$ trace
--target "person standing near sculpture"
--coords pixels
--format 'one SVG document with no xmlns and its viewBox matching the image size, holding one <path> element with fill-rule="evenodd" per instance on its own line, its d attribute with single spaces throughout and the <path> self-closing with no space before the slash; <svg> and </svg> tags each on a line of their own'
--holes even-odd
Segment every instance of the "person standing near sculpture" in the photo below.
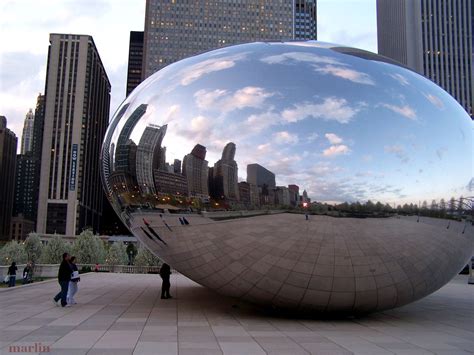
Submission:
<svg viewBox="0 0 474 355">
<path fill-rule="evenodd" d="M 67 305 L 67 297 L 69 282 L 71 279 L 72 270 L 69 262 L 70 256 L 68 253 L 64 253 L 62 257 L 62 261 L 59 268 L 58 275 L 58 281 L 60 285 L 61 289 L 59 293 L 52 299 L 55 305 L 59 306 L 59 301 L 61 301 L 61 306 L 64 307 Z"/>
<path fill-rule="evenodd" d="M 74 304 L 78 303 L 74 300 L 74 296 L 77 292 L 78 288 L 78 282 L 80 281 L 79 272 L 76 264 L 75 263 L 75 256 L 71 256 L 69 262 L 72 272 L 71 279 L 69 282 L 68 290 L 66 300 L 67 304 Z"/>
<path fill-rule="evenodd" d="M 31 262 L 28 262 L 23 271 L 23 284 L 27 284 L 31 282 L 32 282 L 32 269 Z"/>
<path fill-rule="evenodd" d="M 8 280 L 8 287 L 14 287 L 16 283 L 16 273 L 17 269 L 16 262 L 12 262 L 12 263 L 8 270 L 9 279 Z"/>
<path fill-rule="evenodd" d="M 169 292 L 170 288 L 170 280 L 171 270 L 169 265 L 165 263 L 164 262 L 160 269 L 160 277 L 162 278 L 162 282 L 161 299 L 165 299 L 172 298 L 172 297 Z"/>
</svg>

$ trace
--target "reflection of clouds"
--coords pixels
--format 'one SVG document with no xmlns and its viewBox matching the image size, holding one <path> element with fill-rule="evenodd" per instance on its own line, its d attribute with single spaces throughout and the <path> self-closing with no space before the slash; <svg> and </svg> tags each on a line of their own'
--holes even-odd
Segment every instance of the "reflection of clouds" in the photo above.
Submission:
<svg viewBox="0 0 474 355">
<path fill-rule="evenodd" d="M 239 109 L 242 109 L 247 107 L 258 108 L 262 106 L 266 99 L 274 95 L 274 93 L 267 92 L 264 88 L 248 86 L 238 90 L 231 94 L 224 90 L 218 90 L 208 91 L 204 89 L 197 91 L 194 95 L 197 107 L 204 110 L 216 110 L 224 113 Z"/>
<path fill-rule="evenodd" d="M 267 56 L 260 59 L 263 62 L 267 64 L 279 64 L 291 62 L 303 62 L 317 64 L 326 64 L 345 65 L 333 57 L 323 56 L 315 54 L 304 52 L 287 52 L 282 54 Z"/>
<path fill-rule="evenodd" d="M 340 123 L 347 123 L 359 112 L 359 108 L 350 106 L 345 98 L 329 97 L 319 104 L 315 104 L 307 102 L 295 104 L 293 108 L 286 109 L 281 113 L 284 120 L 290 123 L 297 122 L 309 117 L 316 118 L 320 118 L 327 121 L 336 121 Z"/>
<path fill-rule="evenodd" d="M 268 64 L 289 64 L 293 62 L 302 62 L 311 64 L 313 68 L 316 72 L 337 77 L 342 79 L 351 81 L 355 83 L 369 85 L 375 85 L 374 81 L 368 74 L 349 68 L 347 64 L 341 62 L 335 58 L 303 52 L 289 52 L 270 56 L 261 58 L 261 61 Z"/>
<path fill-rule="evenodd" d="M 289 131 L 281 131 L 273 134 L 274 142 L 277 144 L 294 144 L 298 143 L 299 139 L 297 134 L 293 134 L 288 132 Z"/>
<path fill-rule="evenodd" d="M 446 147 L 441 147 L 443 148 L 439 148 L 436 150 L 436 154 L 439 160 L 442 160 L 445 154 L 448 150 Z"/>
<path fill-rule="evenodd" d="M 343 142 L 343 139 L 335 134 L 333 133 L 326 133 L 325 136 L 331 144 L 339 144 Z"/>
<path fill-rule="evenodd" d="M 393 73 L 395 74 L 389 74 L 389 76 L 396 80 L 399 84 L 403 86 L 407 86 L 410 85 L 410 84 L 407 78 L 404 76 L 398 73 Z"/>
<path fill-rule="evenodd" d="M 435 95 L 431 94 L 423 94 L 429 102 L 430 102 L 439 109 L 444 109 L 444 104 L 440 98 Z"/>
<path fill-rule="evenodd" d="M 339 145 L 333 145 L 323 151 L 323 156 L 327 157 L 331 157 L 341 155 L 346 155 L 350 153 L 351 151 L 349 147 L 345 145 L 341 144 Z"/>
<path fill-rule="evenodd" d="M 331 75 L 360 84 L 371 85 L 375 85 L 374 81 L 368 74 L 358 71 L 344 67 L 337 66 L 331 65 L 327 65 L 323 67 L 315 67 L 315 70 L 318 72 Z"/>
<path fill-rule="evenodd" d="M 278 124 L 281 120 L 281 116 L 274 112 L 268 111 L 263 113 L 257 114 L 253 114 L 248 117 L 244 123 L 244 129 L 251 133 L 258 133 L 263 130 L 273 125 Z"/>
<path fill-rule="evenodd" d="M 192 83 L 200 78 L 205 75 L 215 72 L 220 71 L 231 68 L 235 65 L 237 61 L 245 59 L 248 53 L 238 53 L 238 54 L 222 57 L 211 58 L 197 63 L 192 65 L 189 65 L 180 70 L 174 75 L 172 76 L 172 80 L 180 83 L 181 85 L 186 86 Z"/>
<path fill-rule="evenodd" d="M 307 137 L 306 138 L 307 142 L 310 143 L 316 140 L 319 136 L 317 133 L 313 133 L 311 134 Z"/>
<path fill-rule="evenodd" d="M 387 153 L 393 154 L 394 155 L 401 160 L 402 163 L 407 163 L 409 160 L 404 147 L 400 145 L 393 145 L 389 146 L 384 146 L 384 151 Z"/>
<path fill-rule="evenodd" d="M 388 104 L 382 104 L 382 106 L 392 111 L 405 117 L 409 119 L 414 120 L 416 119 L 416 111 L 411 107 L 407 105 L 400 106 L 396 105 Z"/>
</svg>

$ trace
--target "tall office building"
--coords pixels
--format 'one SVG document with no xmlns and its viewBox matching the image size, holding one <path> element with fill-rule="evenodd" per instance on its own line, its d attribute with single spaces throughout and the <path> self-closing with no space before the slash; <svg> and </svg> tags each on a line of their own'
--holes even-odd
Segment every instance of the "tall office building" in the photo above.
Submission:
<svg viewBox="0 0 474 355">
<path fill-rule="evenodd" d="M 452 95 L 465 109 L 472 116 L 472 107 L 474 102 L 473 31 L 474 0 L 377 0 L 378 50 L 380 54 L 396 60 L 432 80 Z"/>
<path fill-rule="evenodd" d="M 238 171 L 237 163 L 234 158 L 235 158 L 236 147 L 234 143 L 230 142 L 224 148 L 221 159 L 215 163 L 213 171 L 213 182 L 215 198 L 223 198 L 231 200 L 239 200 Z"/>
<path fill-rule="evenodd" d="M 75 235 L 88 226 L 97 232 L 99 228 L 103 202 L 103 191 L 100 182 L 100 150 L 108 123 L 111 85 L 92 37 L 87 35 L 61 34 L 51 34 L 47 66 L 45 111 L 37 228 L 38 233 L 53 233 Z"/>
<path fill-rule="evenodd" d="M 153 174 L 155 169 L 164 169 L 164 165 L 162 155 L 164 154 L 164 150 L 161 146 L 162 141 L 166 133 L 167 125 L 161 126 L 151 125 L 146 127 L 141 137 L 137 147 L 136 160 L 136 175 L 139 188 L 142 194 L 156 194 L 155 185 Z"/>
<path fill-rule="evenodd" d="M 247 167 L 247 182 L 255 185 L 259 187 L 266 185 L 268 188 L 273 189 L 276 187 L 275 174 L 258 164 L 248 164 Z"/>
<path fill-rule="evenodd" d="M 128 64 L 127 79 L 126 96 L 128 96 L 140 83 L 142 79 L 142 65 L 143 57 L 144 31 L 131 31 L 130 34 L 129 51 Z"/>
<path fill-rule="evenodd" d="M 32 151 L 33 142 L 34 126 L 34 114 L 31 108 L 26 115 L 22 134 L 21 149 L 21 154 L 25 154 Z"/>
<path fill-rule="evenodd" d="M 270 1 L 240 0 L 233 1 L 225 0 L 216 0 L 212 1 L 202 0 L 189 1 L 147 0 L 146 5 L 144 40 L 143 67 L 143 79 L 166 66 L 181 59 L 214 49 L 230 45 L 258 41 L 280 41 L 298 39 L 317 39 L 316 19 L 317 0 L 292 0 Z"/>
<path fill-rule="evenodd" d="M 206 154 L 206 148 L 198 143 L 193 149 L 191 153 L 186 155 L 183 160 L 182 171 L 184 176 L 186 176 L 188 189 L 188 195 L 192 197 L 197 197 L 203 199 L 209 198 L 208 179 L 208 162 L 205 158 Z"/>
<path fill-rule="evenodd" d="M 0 116 L 0 240 L 8 240 L 10 236 L 11 216 L 12 218 L 14 196 L 15 176 L 17 141 L 17 137 L 11 130 L 7 128 L 7 120 L 5 116 Z"/>
<path fill-rule="evenodd" d="M 13 216 L 23 216 L 17 219 L 17 227 L 23 224 L 28 225 L 33 225 L 33 231 L 35 228 L 38 209 L 38 201 L 40 178 L 42 143 L 44 124 L 44 113 L 45 95 L 39 94 L 37 100 L 36 108 L 35 108 L 33 125 L 23 131 L 22 145 L 28 139 L 30 142 L 24 145 L 30 147 L 21 154 L 17 156 L 16 175 L 14 198 Z M 31 111 L 27 116 L 24 127 L 28 126 L 26 122 L 31 120 L 28 116 L 33 116 Z M 29 138 L 25 139 L 26 134 Z"/>
</svg>

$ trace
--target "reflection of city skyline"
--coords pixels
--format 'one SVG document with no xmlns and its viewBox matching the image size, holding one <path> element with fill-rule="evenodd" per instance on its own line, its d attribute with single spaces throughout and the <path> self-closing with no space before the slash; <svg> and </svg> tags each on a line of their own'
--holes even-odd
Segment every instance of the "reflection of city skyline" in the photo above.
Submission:
<svg viewBox="0 0 474 355">
<path fill-rule="evenodd" d="M 139 195 L 153 199 L 169 201 L 171 196 L 182 203 L 184 198 L 193 199 L 205 204 L 213 202 L 216 206 L 229 207 L 241 206 L 247 208 L 252 208 L 260 206 L 291 206 L 296 207 L 311 201 L 306 192 L 300 195 L 298 186 L 294 184 L 286 186 L 277 186 L 275 174 L 263 166 L 257 163 L 247 164 L 247 181 L 238 181 L 238 165 L 235 159 L 237 148 L 236 144 L 232 142 L 227 143 L 222 152 L 221 159 L 217 160 L 212 167 L 206 159 L 207 149 L 204 145 L 196 144 L 190 153 L 185 155 L 182 160 L 174 159 L 172 164 L 166 161 L 166 147 L 162 147 L 162 143 L 167 131 L 167 125 L 160 126 L 151 124 L 146 126 L 137 145 L 130 137 L 134 127 L 142 116 L 146 113 L 147 105 L 143 105 L 137 107 L 123 127 L 119 136 L 116 147 L 112 142 L 110 151 L 107 155 L 109 170 L 112 170 L 109 183 L 117 192 L 128 193 L 132 196 Z"/>
</svg>

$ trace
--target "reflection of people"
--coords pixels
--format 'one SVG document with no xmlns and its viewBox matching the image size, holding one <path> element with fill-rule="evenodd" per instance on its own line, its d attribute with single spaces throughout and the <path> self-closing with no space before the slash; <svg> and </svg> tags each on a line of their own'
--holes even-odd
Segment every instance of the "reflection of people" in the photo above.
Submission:
<svg viewBox="0 0 474 355">
<path fill-rule="evenodd" d="M 75 258 L 73 255 L 70 259 L 70 264 L 72 272 L 71 279 L 69 282 L 68 290 L 67 295 L 67 303 L 70 304 L 74 304 L 78 303 L 74 300 L 74 296 L 77 292 L 78 288 L 78 282 L 80 281 L 79 272 L 77 267 L 75 263 Z"/>
<path fill-rule="evenodd" d="M 309 220 L 309 216 L 307 212 L 305 214 L 305 219 L 308 220 Z"/>
<path fill-rule="evenodd" d="M 14 287 L 16 283 L 16 273 L 17 269 L 16 262 L 12 262 L 12 263 L 8 270 L 9 279 L 9 283 L 8 287 Z"/>
<path fill-rule="evenodd" d="M 67 252 L 63 254 L 63 259 L 60 265 L 58 275 L 58 281 L 60 285 L 61 289 L 59 293 L 55 296 L 53 300 L 56 305 L 59 306 L 58 302 L 61 301 L 61 306 L 64 307 L 67 305 L 67 294 L 72 271 L 69 262 L 70 256 Z"/>
<path fill-rule="evenodd" d="M 168 264 L 165 263 L 161 266 L 160 271 L 160 277 L 162 278 L 162 282 L 161 299 L 165 299 L 172 298 L 172 297 L 169 292 L 170 288 L 170 276 L 171 272 L 170 267 Z"/>
</svg>

